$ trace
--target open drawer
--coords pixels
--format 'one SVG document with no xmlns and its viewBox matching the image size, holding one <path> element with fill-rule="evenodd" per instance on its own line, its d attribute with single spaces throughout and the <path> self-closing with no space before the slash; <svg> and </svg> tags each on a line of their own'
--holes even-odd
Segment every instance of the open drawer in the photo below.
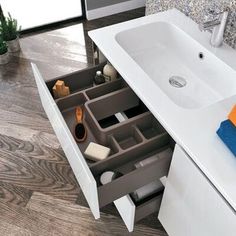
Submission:
<svg viewBox="0 0 236 236">
<path fill-rule="evenodd" d="M 159 176 L 155 180 L 144 186 L 140 188 L 136 192 L 136 196 L 133 192 L 114 201 L 114 203 L 124 222 L 130 232 L 132 232 L 134 228 L 134 224 L 140 220 L 148 216 L 153 213 L 158 212 L 161 203 L 164 186 L 162 184 L 161 178 L 167 175 L 169 168 L 169 164 L 171 160 L 172 155 L 165 156 L 165 153 L 161 158 L 161 154 L 160 154 L 160 158 L 153 162 L 148 164 L 137 170 L 141 171 L 141 169 L 145 170 L 145 169 L 151 172 L 155 172 L 155 177 Z M 158 153 L 152 151 L 149 155 L 152 157 L 145 157 L 144 161 L 149 159 L 159 154 L 160 153 L 164 153 L 167 150 L 166 147 L 161 149 Z M 136 179 L 136 182 L 142 181 L 143 176 L 146 176 L 141 174 L 140 179 Z M 147 194 L 147 190 L 148 188 L 152 190 L 151 194 Z M 138 195 L 140 199 L 136 200 Z M 160 151 L 165 150 L 162 152 Z"/>
<path fill-rule="evenodd" d="M 158 193 L 147 200 L 139 204 L 136 204 L 129 195 L 127 195 L 121 198 L 114 201 L 114 203 L 117 209 L 127 228 L 129 232 L 133 232 L 135 223 L 151 214 L 156 212 L 159 210 L 161 203 L 162 197 L 162 193 Z"/>
<path fill-rule="evenodd" d="M 146 185 L 151 182 L 159 179 L 167 174 L 171 159 L 170 157 L 163 159 L 164 161 L 159 162 L 136 169 L 134 165 L 136 162 L 144 160 L 150 156 L 167 148 L 173 148 L 172 141 L 170 137 L 159 123 L 142 102 L 128 86 L 122 78 L 97 86 L 93 86 L 93 79 L 97 70 L 101 70 L 104 65 L 100 65 L 53 79 L 53 80 L 45 82 L 40 73 L 36 65 L 32 64 L 33 71 L 39 92 L 42 104 L 70 164 L 76 178 L 85 196 L 93 214 L 96 219 L 100 217 L 100 209 L 113 202 L 117 205 L 118 210 L 121 212 L 122 205 L 121 198 Z M 134 218 L 127 225 L 130 231 L 134 222 L 150 214 L 153 210 L 157 211 L 159 207 L 158 204 L 160 197 L 155 195 L 143 203 L 139 203 L 135 208 Z M 84 153 L 90 142 L 94 142 L 110 148 L 111 152 L 107 158 L 101 161 L 94 162 L 87 159 Z M 75 114 L 75 110 L 77 106 L 83 107 L 85 112 L 84 123 L 87 130 L 87 139 L 82 143 L 76 143 L 73 130 L 76 123 Z M 66 85 L 70 87 L 71 94 L 65 97 L 57 99 L 53 98 L 52 88 L 57 80 L 63 80 Z M 100 176 L 105 172 L 111 170 L 121 172 L 122 176 L 105 185 L 100 184 Z M 122 116 L 122 119 L 116 118 Z M 105 109 L 109 105 L 109 109 Z"/>
</svg>

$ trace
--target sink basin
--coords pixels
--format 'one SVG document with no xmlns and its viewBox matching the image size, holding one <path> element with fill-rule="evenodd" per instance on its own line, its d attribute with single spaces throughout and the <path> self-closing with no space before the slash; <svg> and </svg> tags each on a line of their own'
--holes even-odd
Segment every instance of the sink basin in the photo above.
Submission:
<svg viewBox="0 0 236 236">
<path fill-rule="evenodd" d="M 184 31 L 172 23 L 158 21 L 122 31 L 116 34 L 115 40 L 156 85 L 177 105 L 186 109 L 199 109 L 236 94 L 236 72 L 229 66 Z"/>
</svg>

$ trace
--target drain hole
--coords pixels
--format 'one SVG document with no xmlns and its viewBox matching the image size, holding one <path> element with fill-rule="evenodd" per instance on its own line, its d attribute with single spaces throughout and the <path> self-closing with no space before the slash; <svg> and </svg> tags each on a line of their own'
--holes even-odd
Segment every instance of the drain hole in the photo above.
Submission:
<svg viewBox="0 0 236 236">
<path fill-rule="evenodd" d="M 185 79 L 179 76 L 173 76 L 169 78 L 169 82 L 171 86 L 178 88 L 182 88 L 182 87 L 186 86 L 187 83 Z"/>
<path fill-rule="evenodd" d="M 204 55 L 201 51 L 199 54 L 199 57 L 201 60 L 204 59 Z"/>
</svg>

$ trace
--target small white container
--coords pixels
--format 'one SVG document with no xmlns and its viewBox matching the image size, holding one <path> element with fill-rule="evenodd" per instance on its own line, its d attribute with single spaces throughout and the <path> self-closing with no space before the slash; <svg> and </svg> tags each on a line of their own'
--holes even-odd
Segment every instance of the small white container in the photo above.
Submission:
<svg viewBox="0 0 236 236">
<path fill-rule="evenodd" d="M 6 43 L 8 47 L 8 51 L 11 52 L 18 52 L 20 49 L 20 44 L 18 36 L 16 39 L 10 41 L 6 41 Z"/>
<path fill-rule="evenodd" d="M 159 158 L 158 154 L 157 154 L 155 155 L 154 155 L 146 159 L 144 159 L 144 160 L 137 163 L 135 163 L 135 167 L 138 168 L 148 165 L 149 165 L 154 162 L 158 160 Z"/>
<path fill-rule="evenodd" d="M 10 59 L 8 51 L 7 52 L 1 55 L 0 56 L 0 65 L 4 65 L 8 63 Z"/>
<path fill-rule="evenodd" d="M 117 79 L 117 74 L 118 74 L 116 70 L 111 64 L 110 62 L 106 62 L 108 63 L 104 66 L 103 71 L 104 76 L 109 77 L 110 79 L 110 81 L 112 81 L 116 79 Z"/>
<path fill-rule="evenodd" d="M 108 183 L 112 182 L 112 180 L 114 180 L 116 175 L 115 172 L 111 171 L 107 171 L 103 173 L 100 177 L 100 181 L 102 184 L 103 185 L 107 184 Z"/>
</svg>

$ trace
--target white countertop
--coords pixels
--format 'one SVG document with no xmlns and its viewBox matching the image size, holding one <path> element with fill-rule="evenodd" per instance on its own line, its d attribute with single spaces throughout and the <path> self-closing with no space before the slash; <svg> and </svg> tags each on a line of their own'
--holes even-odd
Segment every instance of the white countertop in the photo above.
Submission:
<svg viewBox="0 0 236 236">
<path fill-rule="evenodd" d="M 227 119 L 228 114 L 236 102 L 236 95 L 206 107 L 194 110 L 183 109 L 172 102 L 155 84 L 120 46 L 115 39 L 116 34 L 122 31 L 157 21 L 173 21 L 190 33 L 192 37 L 196 39 L 206 48 L 235 70 L 236 70 L 236 51 L 225 45 L 219 48 L 214 48 L 210 46 L 209 39 L 210 33 L 200 33 L 193 21 L 174 9 L 166 12 L 148 16 L 137 19 L 112 26 L 103 28 L 89 32 L 89 35 L 105 56 L 113 65 L 130 86 L 150 110 L 168 132 L 180 146 L 182 146 L 196 164 L 225 198 L 235 211 L 236 209 L 236 159 L 233 155 L 217 136 L 216 131 L 223 120 Z"/>
</svg>

